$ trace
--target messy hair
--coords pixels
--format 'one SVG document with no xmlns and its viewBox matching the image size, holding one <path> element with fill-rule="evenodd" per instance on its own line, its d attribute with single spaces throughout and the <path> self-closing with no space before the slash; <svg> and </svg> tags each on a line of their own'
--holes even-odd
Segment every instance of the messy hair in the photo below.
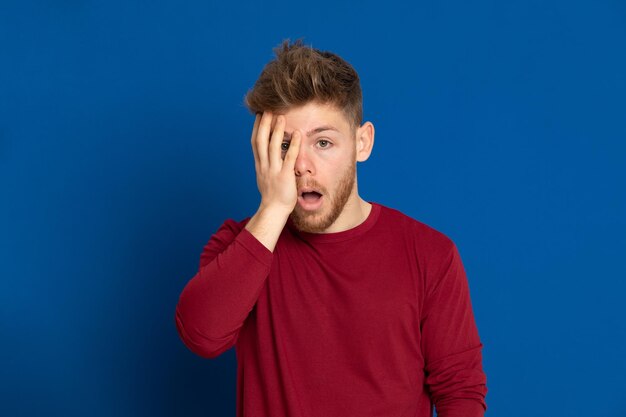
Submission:
<svg viewBox="0 0 626 417">
<path fill-rule="evenodd" d="M 297 107 L 314 101 L 324 104 L 332 104 L 343 112 L 353 129 L 361 125 L 362 121 L 362 93 L 358 74 L 352 66 L 336 54 L 326 51 L 321 51 L 310 46 L 305 46 L 300 39 L 292 43 L 287 39 L 274 49 L 275 59 L 266 64 L 254 86 L 246 95 L 244 101 L 248 109 L 253 113 L 268 111 L 283 113 L 293 107 Z"/>
</svg>

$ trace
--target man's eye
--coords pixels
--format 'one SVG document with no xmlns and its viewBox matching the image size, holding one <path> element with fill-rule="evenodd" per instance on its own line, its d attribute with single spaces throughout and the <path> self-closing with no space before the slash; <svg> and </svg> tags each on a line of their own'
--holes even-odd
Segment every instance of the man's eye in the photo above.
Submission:
<svg viewBox="0 0 626 417">
<path fill-rule="evenodd" d="M 329 147 L 330 143 L 329 141 L 325 140 L 320 140 L 319 139 L 318 144 L 321 148 L 325 148 Z"/>
<path fill-rule="evenodd" d="M 289 147 L 289 142 L 282 142 L 281 145 L 281 150 L 283 151 L 287 151 Z"/>
</svg>

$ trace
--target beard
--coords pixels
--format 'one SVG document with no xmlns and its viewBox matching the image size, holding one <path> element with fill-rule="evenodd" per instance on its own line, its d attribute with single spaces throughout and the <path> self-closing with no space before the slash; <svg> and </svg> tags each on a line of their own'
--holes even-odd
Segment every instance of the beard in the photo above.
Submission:
<svg viewBox="0 0 626 417">
<path fill-rule="evenodd" d="M 298 189 L 303 185 L 317 189 L 322 193 L 325 200 L 320 208 L 313 211 L 305 211 L 297 204 L 290 216 L 292 223 L 299 231 L 313 233 L 321 233 L 332 225 L 342 212 L 349 198 L 355 183 L 356 173 L 356 158 L 346 169 L 343 174 L 335 191 L 332 195 L 322 186 L 314 180 L 308 180 L 305 184 L 298 182 Z"/>
</svg>

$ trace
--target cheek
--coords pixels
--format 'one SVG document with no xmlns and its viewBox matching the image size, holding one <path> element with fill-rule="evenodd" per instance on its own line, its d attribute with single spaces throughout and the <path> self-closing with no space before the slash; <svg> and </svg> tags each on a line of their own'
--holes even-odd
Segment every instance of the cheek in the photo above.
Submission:
<svg viewBox="0 0 626 417">
<path fill-rule="evenodd" d="M 333 188 L 337 185 L 346 174 L 346 171 L 350 169 L 350 165 L 356 163 L 354 150 L 346 148 L 338 148 L 337 147 L 324 151 L 316 151 L 314 155 L 314 161 L 318 178 L 326 187 Z"/>
<path fill-rule="evenodd" d="M 339 183 L 343 181 L 350 168 L 349 162 L 343 159 L 339 160 L 319 161 L 317 168 L 317 174 L 319 181 L 323 183 L 329 190 L 333 190 L 337 187 Z"/>
<path fill-rule="evenodd" d="M 354 159 L 354 149 L 351 148 L 335 146 L 331 148 L 326 150 L 318 150 L 315 155 L 322 161 L 326 163 L 331 164 L 335 166 L 340 167 L 344 166 Z"/>
</svg>

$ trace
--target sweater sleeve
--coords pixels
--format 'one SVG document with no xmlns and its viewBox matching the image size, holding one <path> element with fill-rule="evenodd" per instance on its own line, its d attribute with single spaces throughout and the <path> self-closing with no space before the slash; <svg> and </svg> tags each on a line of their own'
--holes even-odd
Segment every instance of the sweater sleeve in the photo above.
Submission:
<svg viewBox="0 0 626 417">
<path fill-rule="evenodd" d="M 256 303 L 270 270 L 273 254 L 245 228 L 246 219 L 239 223 L 228 219 L 209 240 L 200 257 L 200 264 L 198 272 L 185 286 L 179 298 L 175 313 L 175 321 L 178 333 L 184 343 L 191 351 L 205 358 L 214 358 L 232 347 L 235 343 L 245 320 Z"/>
<path fill-rule="evenodd" d="M 422 341 L 422 350 L 425 360 L 426 382 L 439 417 L 482 417 L 486 409 L 485 396 L 487 391 L 485 375 L 482 368 L 481 344 L 473 314 L 466 274 L 457 247 L 451 240 L 447 240 L 447 253 L 431 271 L 434 275 L 427 284 L 427 296 L 425 300 L 421 323 Z"/>
</svg>

